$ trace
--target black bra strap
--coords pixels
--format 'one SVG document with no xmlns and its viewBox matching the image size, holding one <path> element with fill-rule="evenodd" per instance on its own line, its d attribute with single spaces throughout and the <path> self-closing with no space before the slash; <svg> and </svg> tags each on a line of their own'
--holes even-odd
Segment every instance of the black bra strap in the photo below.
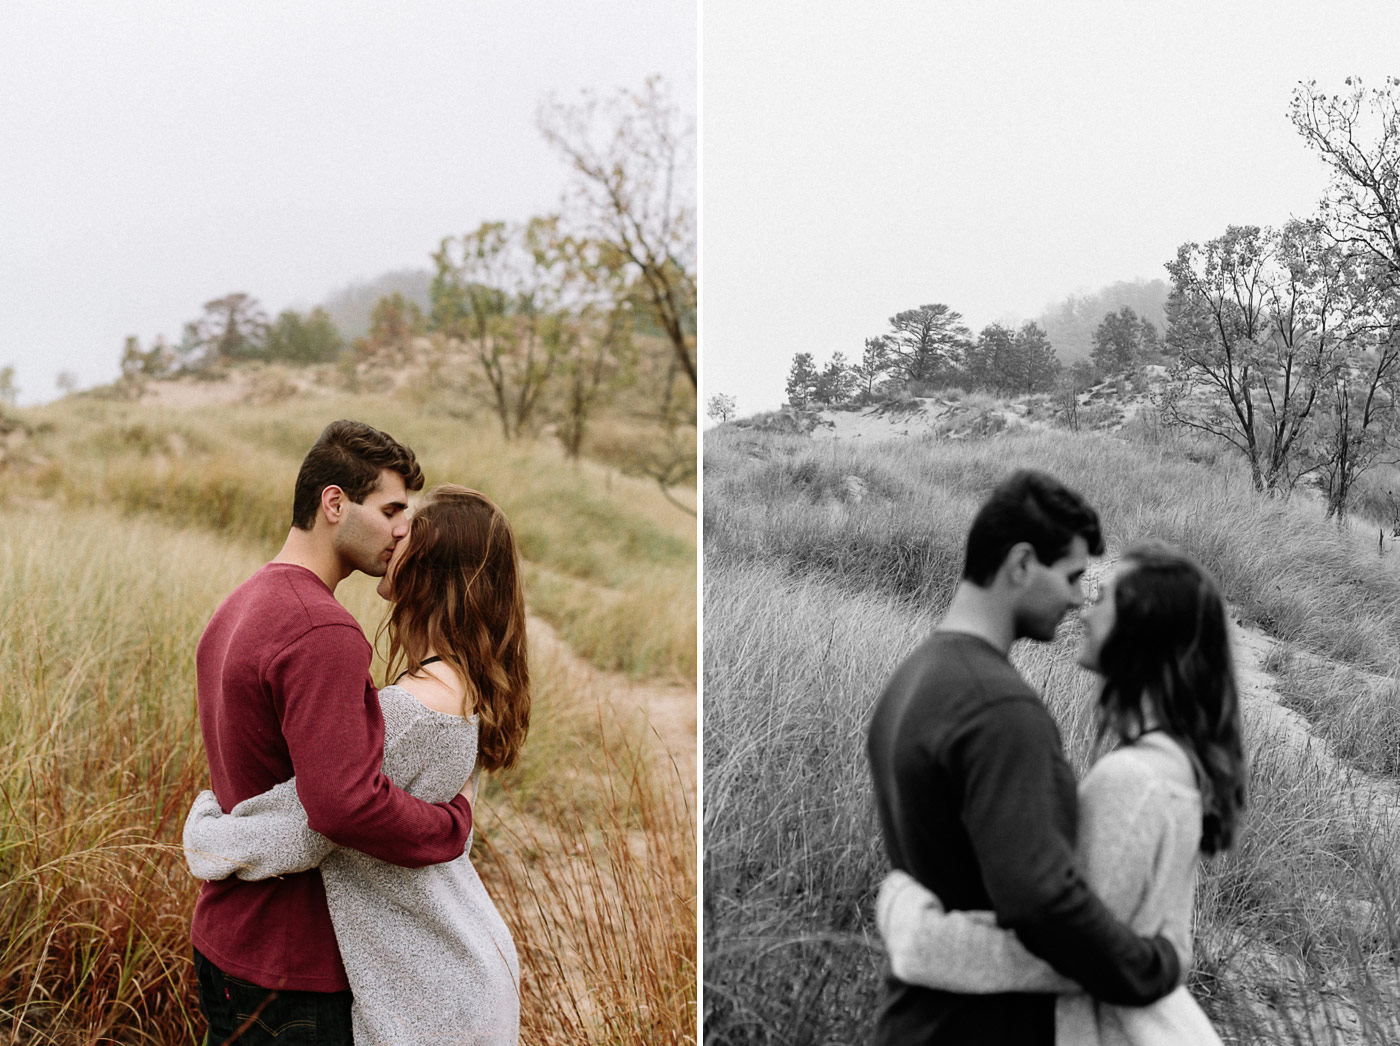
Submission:
<svg viewBox="0 0 1400 1046">
<path fill-rule="evenodd" d="M 442 661 L 441 656 L 433 655 L 420 662 L 420 666 Z M 403 671 L 394 681 L 396 683 L 408 673 Z"/>
</svg>

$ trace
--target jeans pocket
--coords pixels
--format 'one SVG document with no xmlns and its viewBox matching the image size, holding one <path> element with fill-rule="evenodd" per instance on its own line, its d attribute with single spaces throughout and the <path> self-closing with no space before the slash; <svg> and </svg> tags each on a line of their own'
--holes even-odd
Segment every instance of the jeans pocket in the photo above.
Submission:
<svg viewBox="0 0 1400 1046">
<path fill-rule="evenodd" d="M 261 1042 L 263 1038 L 253 1035 L 255 1029 L 281 1046 L 309 1046 L 316 1041 L 318 1024 L 316 1008 L 302 992 L 282 993 L 225 975 L 225 981 L 234 1018 L 237 1028 L 247 1026 L 244 1037 L 235 1041 Z"/>
</svg>

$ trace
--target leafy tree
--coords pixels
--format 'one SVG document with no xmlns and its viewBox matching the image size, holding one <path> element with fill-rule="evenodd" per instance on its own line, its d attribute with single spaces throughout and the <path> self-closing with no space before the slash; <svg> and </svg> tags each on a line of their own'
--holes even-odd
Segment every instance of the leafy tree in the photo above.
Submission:
<svg viewBox="0 0 1400 1046">
<path fill-rule="evenodd" d="M 1049 391 L 1054 388 L 1061 372 L 1062 365 L 1045 331 L 1035 321 L 1026 322 L 1017 332 L 1016 341 L 1018 366 L 1019 392 L 1030 393 Z"/>
<path fill-rule="evenodd" d="M 735 397 L 718 393 L 710 398 L 707 405 L 707 415 L 721 423 L 726 423 L 735 415 L 737 404 Z"/>
<path fill-rule="evenodd" d="M 1086 359 L 1080 359 L 1071 364 L 1065 372 L 1072 386 L 1080 393 L 1086 391 L 1094 385 L 1097 377 L 1092 363 Z"/>
<path fill-rule="evenodd" d="M 1028 322 L 1016 331 L 999 324 L 988 325 L 965 351 L 965 375 L 971 386 L 985 388 L 1000 394 L 1027 394 L 1052 389 L 1061 366 L 1043 330 L 1033 322 Z"/>
<path fill-rule="evenodd" d="M 162 336 L 158 336 L 149 350 L 142 350 L 138 336 L 130 335 L 125 340 L 120 365 L 120 376 L 117 386 L 117 392 L 137 398 L 142 394 L 148 380 L 158 379 L 171 373 L 175 365 L 175 355 Z"/>
<path fill-rule="evenodd" d="M 266 316 L 258 302 L 248 294 L 239 292 L 206 302 L 203 307 L 204 315 L 194 323 L 193 332 L 195 342 L 202 353 L 202 362 L 215 363 L 262 358 L 269 325 Z"/>
<path fill-rule="evenodd" d="M 1158 352 L 1158 341 L 1156 329 L 1150 321 L 1141 318 L 1127 305 L 1118 312 L 1106 314 L 1094 333 L 1091 357 L 1099 374 L 1109 376 L 1133 372 L 1149 359 L 1155 358 Z"/>
<path fill-rule="evenodd" d="M 887 373 L 890 367 L 890 354 L 887 337 L 883 335 L 865 339 L 861 361 L 850 368 L 858 393 L 866 399 L 873 397 L 875 386 L 881 376 Z"/>
<path fill-rule="evenodd" d="M 1328 516 L 1345 522 L 1351 490 L 1356 478 L 1378 461 L 1392 459 L 1397 444 L 1397 374 L 1400 370 L 1400 78 L 1390 76 L 1380 88 L 1366 89 L 1359 77 L 1346 79 L 1346 93 L 1330 95 L 1318 90 L 1313 80 L 1299 85 L 1291 98 L 1290 115 L 1296 130 L 1330 170 L 1329 186 L 1320 206 L 1320 228 L 1347 257 L 1353 277 L 1345 289 L 1354 309 L 1354 329 L 1348 354 L 1327 392 L 1313 450 L 1326 493 Z"/>
<path fill-rule="evenodd" d="M 417 306 L 421 314 L 431 307 L 430 290 L 433 274 L 425 269 L 405 268 L 384 273 L 368 281 L 351 283 L 328 295 L 322 305 L 343 337 L 350 341 L 367 336 L 371 328 L 374 309 L 383 298 L 399 294 L 407 305 Z"/>
<path fill-rule="evenodd" d="M 0 368 L 0 405 L 14 407 L 17 403 L 19 390 L 15 383 L 15 367 L 8 364 Z"/>
<path fill-rule="evenodd" d="M 179 362 L 179 369 L 183 371 L 200 370 L 210 363 L 211 357 L 201 339 L 200 321 L 187 321 L 183 326 L 180 340 L 173 348 Z"/>
<path fill-rule="evenodd" d="M 955 374 L 961 362 L 963 351 L 970 341 L 970 331 L 961 321 L 961 315 L 944 304 L 935 303 L 900 312 L 889 319 L 891 330 L 885 337 L 892 369 L 900 380 L 906 382 L 935 383 L 947 380 Z"/>
<path fill-rule="evenodd" d="M 587 239 L 610 246 L 632 271 L 650 311 L 670 342 L 680 369 L 696 389 L 696 260 L 697 256 L 695 122 L 684 117 L 659 77 L 649 77 L 640 91 L 624 90 L 606 100 L 588 92 L 580 103 L 569 105 L 551 98 L 539 111 L 537 122 L 547 142 L 561 153 L 576 176 L 571 198 L 571 214 Z"/>
<path fill-rule="evenodd" d="M 76 392 L 79 387 L 79 380 L 77 376 L 73 371 L 65 369 L 57 374 L 55 381 L 56 386 L 60 392 L 66 395 L 70 395 Z"/>
<path fill-rule="evenodd" d="M 1335 382 L 1325 391 L 1312 452 L 1326 499 L 1326 515 L 1342 525 L 1348 519 L 1351 493 L 1358 478 L 1381 461 L 1394 462 L 1400 436 L 1400 354 L 1400 333 L 1393 328 L 1386 332 L 1359 336 L 1355 347 L 1339 369 Z"/>
<path fill-rule="evenodd" d="M 380 297 L 371 312 L 369 329 L 363 340 L 358 343 L 359 355 L 363 357 L 383 357 L 396 362 L 405 362 L 410 356 L 413 337 L 425 332 L 426 322 L 420 307 L 399 291 Z"/>
<path fill-rule="evenodd" d="M 1365 89 L 1360 78 L 1346 78 L 1347 93 L 1330 96 L 1317 90 L 1314 80 L 1298 86 L 1292 97 L 1289 114 L 1296 129 L 1330 169 L 1331 179 L 1320 216 L 1335 240 L 1356 249 L 1361 259 L 1393 271 L 1400 260 L 1400 78 L 1389 76 L 1381 88 Z"/>
<path fill-rule="evenodd" d="M 579 458 L 587 426 L 597 407 L 608 399 L 616 389 L 634 380 L 638 351 L 633 337 L 635 309 L 625 287 L 625 273 L 617 263 L 617 254 L 606 245 L 571 239 L 562 240 L 561 247 L 569 259 L 566 271 L 573 284 L 568 296 L 573 300 L 574 322 L 564 321 L 552 329 L 560 340 L 560 367 L 565 393 L 558 431 L 568 457 Z M 663 420 L 668 427 L 672 421 L 669 410 L 663 410 Z M 670 494 L 663 482 L 663 493 Z"/>
<path fill-rule="evenodd" d="M 965 372 L 968 382 L 973 386 L 1000 392 L 1007 391 L 1015 383 L 1017 368 L 1015 364 L 1015 336 L 1012 330 L 999 324 L 991 324 L 984 328 L 975 341 L 965 349 Z"/>
<path fill-rule="evenodd" d="M 813 362 L 812 353 L 798 353 L 794 358 L 786 385 L 786 391 L 790 405 L 804 409 L 815 397 L 820 376 Z"/>
<path fill-rule="evenodd" d="M 1172 421 L 1215 435 L 1238 449 L 1247 459 L 1255 488 L 1271 494 L 1285 488 L 1295 473 L 1292 455 L 1323 390 L 1334 381 L 1348 339 L 1346 283 L 1350 277 L 1346 258 L 1312 223 L 1292 222 L 1280 232 L 1252 226 L 1230 226 L 1225 234 L 1203 245 L 1186 243 L 1167 267 L 1175 286 L 1168 304 L 1168 346 L 1177 356 L 1171 389 L 1163 402 Z M 1188 393 L 1202 391 L 1206 404 L 1199 410 Z"/>
<path fill-rule="evenodd" d="M 289 309 L 283 311 L 267 331 L 263 355 L 267 359 L 302 365 L 335 361 L 345 346 L 343 338 L 327 311 L 318 307 L 305 317 L 295 310 Z"/>
<path fill-rule="evenodd" d="M 830 404 L 846 403 L 854 394 L 856 389 L 856 380 L 843 354 L 838 351 L 819 375 L 814 386 L 813 395 L 816 400 Z"/>
<path fill-rule="evenodd" d="M 531 433 L 545 387 L 568 348 L 566 325 L 571 322 L 563 305 L 572 274 L 567 270 L 572 259 L 560 236 L 557 218 L 535 218 L 522 225 L 486 221 L 474 232 L 444 239 L 434 258 L 438 270 L 432 286 L 433 324 L 449 338 L 464 343 L 487 382 L 488 398 L 507 440 Z"/>
<path fill-rule="evenodd" d="M 697 469 L 697 452 L 693 428 L 673 426 L 664 429 L 661 437 L 648 446 L 644 452 L 645 458 L 640 471 L 645 475 L 655 480 L 663 496 L 675 507 L 692 516 L 696 515 L 695 509 L 676 498 L 673 492 L 675 487 L 694 482 Z"/>
<path fill-rule="evenodd" d="M 120 365 L 122 379 L 133 380 L 163 377 L 171 373 L 175 365 L 175 354 L 166 342 L 163 336 L 158 335 L 149 350 L 142 350 L 138 338 L 133 335 L 126 338 Z"/>
<path fill-rule="evenodd" d="M 1160 279 L 1115 282 L 1096 291 L 1074 294 L 1045 309 L 1036 321 L 1045 332 L 1058 357 L 1068 362 L 1090 358 L 1093 346 L 1093 334 L 1105 315 L 1129 307 L 1141 318 L 1153 324 L 1155 330 L 1161 330 L 1165 316 L 1165 305 L 1170 289 L 1168 283 Z"/>
</svg>

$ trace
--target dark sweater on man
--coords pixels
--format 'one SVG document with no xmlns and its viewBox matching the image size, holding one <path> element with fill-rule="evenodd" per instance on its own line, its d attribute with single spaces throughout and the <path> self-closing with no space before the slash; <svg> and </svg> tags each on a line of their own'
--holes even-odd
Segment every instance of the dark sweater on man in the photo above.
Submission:
<svg viewBox="0 0 1400 1046">
<path fill-rule="evenodd" d="M 1059 730 L 1042 702 L 1000 651 L 981 638 L 957 632 L 934 632 L 895 672 L 875 706 L 866 744 L 882 832 L 890 863 L 932 889 L 948 909 L 995 911 L 999 925 L 1013 929 L 1026 947 L 1103 1001 L 1143 1005 L 1167 994 L 1180 979 L 1179 959 L 1165 938 L 1142 939 L 1112 916 L 1087 885 L 1073 862 L 1077 823 L 1076 781 L 1063 753 Z M 909 985 L 889 976 L 874 1042 L 888 1046 L 1005 1043 L 1052 1046 L 1054 1039 L 1054 996 L 1047 994 L 962 995 Z"/>
<path fill-rule="evenodd" d="M 223 811 L 294 776 L 310 827 L 338 843 L 404 867 L 419 867 L 455 859 L 463 853 L 471 824 L 470 803 L 460 795 L 445 804 L 427 804 L 396 788 L 382 772 L 384 728 L 377 692 L 370 675 L 371 649 L 357 622 L 312 571 L 292 564 L 270 563 L 225 598 L 203 633 L 197 649 L 198 707 L 213 789 Z M 336 943 L 319 869 L 262 881 L 224 880 L 204 883 L 196 904 L 191 933 L 194 946 L 226 974 L 269 988 L 331 992 L 349 988 Z"/>
</svg>

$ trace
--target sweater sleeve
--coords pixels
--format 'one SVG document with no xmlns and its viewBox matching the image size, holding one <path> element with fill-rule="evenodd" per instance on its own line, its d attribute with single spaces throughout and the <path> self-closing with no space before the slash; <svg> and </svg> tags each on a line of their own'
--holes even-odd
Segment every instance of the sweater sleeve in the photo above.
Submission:
<svg viewBox="0 0 1400 1046">
<path fill-rule="evenodd" d="M 1162 997 L 1177 985 L 1183 968 L 1173 947 L 1164 937 L 1141 938 L 1115 917 L 1089 887 L 1075 862 L 1072 844 L 1056 827 L 1066 821 L 1056 782 L 1064 761 L 1053 721 L 1041 706 L 1022 699 L 992 702 L 967 726 L 953 748 L 959 776 L 963 782 L 963 818 L 999 925 L 1013 929 L 1025 947 L 1101 1001 L 1123 1005 L 1143 1005 Z"/>
<path fill-rule="evenodd" d="M 468 800 L 460 794 L 447 803 L 431 804 L 418 800 L 393 784 L 383 773 L 383 722 L 377 695 L 369 679 L 370 649 L 362 634 L 350 625 L 330 624 L 312 629 L 279 651 L 269 662 L 267 672 L 295 772 L 295 787 L 311 829 L 335 842 L 399 866 L 416 867 L 453 860 L 464 852 L 472 823 Z"/>
<path fill-rule="evenodd" d="M 1080 986 L 1058 973 L 1049 964 L 1029 953 L 1011 931 L 997 927 L 991 911 L 945 911 L 937 897 L 906 873 L 896 870 L 887 875 L 876 898 L 877 926 L 885 942 L 894 976 L 905 983 L 966 994 L 1014 992 L 1077 992 Z"/>
<path fill-rule="evenodd" d="M 211 790 L 197 796 L 183 828 L 183 846 L 188 868 L 196 878 L 215 881 L 233 875 L 245 880 L 260 880 L 316 868 L 336 847 L 330 839 L 310 829 L 292 779 L 239 803 L 225 815 Z"/>
</svg>

